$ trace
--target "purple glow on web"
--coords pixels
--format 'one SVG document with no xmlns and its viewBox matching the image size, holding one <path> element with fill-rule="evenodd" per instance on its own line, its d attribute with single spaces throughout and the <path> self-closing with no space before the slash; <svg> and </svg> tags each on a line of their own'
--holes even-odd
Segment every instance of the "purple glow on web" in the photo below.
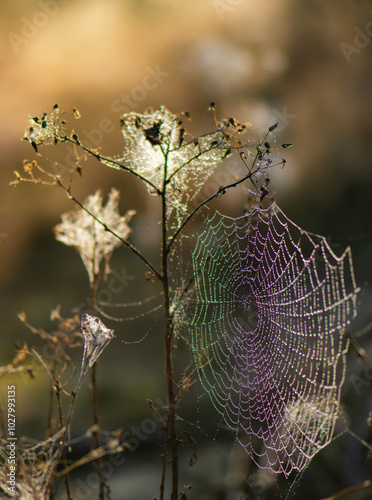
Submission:
<svg viewBox="0 0 372 500">
<path fill-rule="evenodd" d="M 333 252 L 325 238 L 307 233 L 291 222 L 274 203 L 269 209 L 253 209 L 248 216 L 234 219 L 217 214 L 207 220 L 204 232 L 199 236 L 193 254 L 193 264 L 196 293 L 196 307 L 192 324 L 192 346 L 201 382 L 224 423 L 236 432 L 236 438 L 257 465 L 288 476 L 293 469 L 301 471 L 318 451 L 332 440 L 335 423 L 340 413 L 340 390 L 343 382 L 345 360 L 348 344 L 344 329 L 356 313 L 357 290 L 349 248 L 338 258 Z"/>
</svg>

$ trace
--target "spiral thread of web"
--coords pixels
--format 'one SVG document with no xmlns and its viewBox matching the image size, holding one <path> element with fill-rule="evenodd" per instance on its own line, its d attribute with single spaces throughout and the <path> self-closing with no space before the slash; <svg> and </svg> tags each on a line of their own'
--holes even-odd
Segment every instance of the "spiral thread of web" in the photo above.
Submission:
<svg viewBox="0 0 372 500">
<path fill-rule="evenodd" d="M 335 424 L 340 412 L 340 391 L 344 376 L 345 358 L 349 343 L 343 331 L 356 313 L 357 290 L 349 248 L 338 258 L 333 252 L 325 238 L 307 233 L 291 222 L 274 203 L 269 209 L 253 209 L 248 216 L 236 219 L 216 214 L 207 220 L 205 229 L 198 237 L 192 258 L 195 283 L 196 303 L 192 325 L 191 344 L 201 383 L 221 417 L 223 423 L 235 431 L 237 440 L 258 466 L 289 475 L 293 469 L 301 471 L 318 451 L 331 441 Z"/>
</svg>

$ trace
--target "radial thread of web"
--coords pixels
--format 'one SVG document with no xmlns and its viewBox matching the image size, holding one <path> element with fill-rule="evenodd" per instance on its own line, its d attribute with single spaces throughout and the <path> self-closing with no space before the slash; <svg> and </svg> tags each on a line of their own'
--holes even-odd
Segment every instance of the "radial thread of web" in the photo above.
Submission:
<svg viewBox="0 0 372 500">
<path fill-rule="evenodd" d="M 336 421 L 340 413 L 340 390 L 343 382 L 348 341 L 343 331 L 356 313 L 357 290 L 349 247 L 339 258 L 334 254 L 325 238 L 307 233 L 291 222 L 274 203 L 269 209 L 254 208 L 246 217 L 234 219 L 216 213 L 207 219 L 204 231 L 199 235 L 192 257 L 195 283 L 196 303 L 191 332 L 191 344 L 201 383 L 221 417 L 223 423 L 235 431 L 237 439 L 257 466 L 288 475 L 294 470 L 302 471 L 314 455 L 331 441 Z"/>
</svg>

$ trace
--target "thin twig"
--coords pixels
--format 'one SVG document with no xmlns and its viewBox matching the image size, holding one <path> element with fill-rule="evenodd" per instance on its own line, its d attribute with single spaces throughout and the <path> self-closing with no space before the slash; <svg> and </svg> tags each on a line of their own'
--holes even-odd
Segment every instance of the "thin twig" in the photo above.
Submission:
<svg viewBox="0 0 372 500">
<path fill-rule="evenodd" d="M 350 493 L 362 490 L 371 487 L 372 483 L 370 480 L 367 480 L 362 483 L 351 486 L 344 489 L 322 500 L 335 500 L 349 494 Z"/>
<path fill-rule="evenodd" d="M 161 248 L 162 254 L 162 279 L 164 302 L 164 318 L 165 322 L 164 335 L 165 357 L 165 369 L 168 399 L 168 410 L 167 419 L 166 438 L 165 443 L 169 442 L 171 454 L 171 465 L 172 477 L 171 500 L 178 500 L 178 450 L 177 429 L 175 391 L 173 377 L 172 341 L 173 325 L 170 309 L 170 303 L 168 267 L 167 234 L 167 160 L 170 146 L 164 155 L 164 168 L 163 187 L 161 196 L 162 204 L 161 230 L 162 234 L 162 244 Z M 165 469 L 162 477 L 160 491 L 164 491 Z M 166 451 L 164 446 L 164 454 L 166 457 Z"/>
<path fill-rule="evenodd" d="M 105 456 L 113 454 L 121 453 L 127 449 L 131 448 L 125 443 L 123 444 L 118 444 L 109 448 L 103 446 L 90 452 L 67 467 L 60 471 L 55 474 L 56 477 L 61 477 L 67 474 L 73 470 L 92 461 L 101 459 Z"/>
<path fill-rule="evenodd" d="M 106 162 L 114 164 L 112 165 L 117 165 L 121 169 L 127 172 L 132 174 L 148 185 L 159 195 L 161 194 L 159 188 L 154 184 L 150 181 L 134 170 L 122 164 L 119 160 L 115 160 L 111 158 L 108 158 L 102 155 L 83 145 L 80 141 L 66 135 L 65 140 L 80 147 L 82 149 L 94 157 L 100 162 Z"/>
<path fill-rule="evenodd" d="M 178 236 L 185 227 L 199 210 L 206 205 L 211 201 L 216 198 L 226 193 L 226 190 L 237 186 L 253 176 L 258 170 L 253 171 L 249 171 L 246 176 L 230 184 L 225 186 L 221 186 L 216 192 L 206 199 L 201 202 L 187 217 L 175 233 L 171 239 L 168 245 L 167 249 L 167 253 L 169 253 L 174 243 Z M 258 155 L 256 155 L 253 165 L 254 165 L 257 159 Z"/>
<path fill-rule="evenodd" d="M 364 348 L 359 344 L 355 337 L 349 330 L 345 330 L 345 334 L 347 335 L 350 340 L 350 342 L 357 354 L 360 358 L 368 367 L 372 369 L 372 360 L 368 355 Z"/>
<path fill-rule="evenodd" d="M 197 154 L 179 167 L 168 177 L 167 182 L 169 184 L 172 179 L 172 178 L 178 174 L 178 172 L 193 161 L 197 159 L 201 156 L 215 149 L 219 149 L 220 145 L 224 143 L 222 139 L 219 143 L 213 146 L 208 149 L 203 150 L 205 151 L 200 150 L 198 154 Z M 187 144 L 183 147 L 185 147 L 192 143 L 191 142 Z M 213 134 L 217 132 L 217 131 L 210 133 Z"/>
<path fill-rule="evenodd" d="M 38 359 L 42 364 L 48 373 L 51 379 L 52 387 L 56 395 L 57 404 L 59 416 L 59 423 L 60 429 L 64 429 L 64 419 L 62 407 L 62 403 L 61 394 L 62 388 L 60 382 L 61 377 L 63 372 L 66 365 L 61 369 L 59 376 L 56 377 L 53 373 L 49 368 L 43 359 L 34 348 L 32 352 Z M 72 500 L 69 478 L 68 473 L 64 477 L 64 482 L 67 496 L 68 500 Z M 67 450 L 65 444 L 63 444 L 61 450 L 61 455 L 64 465 L 67 466 Z M 69 426 L 68 421 L 64 432 L 68 432 Z"/>
<path fill-rule="evenodd" d="M 101 448 L 99 415 L 98 392 L 97 369 L 97 360 L 93 365 L 91 371 L 92 393 L 93 426 L 93 436 L 95 443 L 95 451 Z M 93 274 L 94 278 L 91 284 L 92 315 L 97 315 L 97 295 L 100 278 L 99 271 L 98 269 L 93 269 Z M 99 500 L 105 500 L 105 487 L 107 488 L 102 457 L 101 456 L 97 459 L 99 471 L 99 491 L 98 496 Z M 94 258 L 93 256 L 93 268 L 94 266 Z"/>
</svg>

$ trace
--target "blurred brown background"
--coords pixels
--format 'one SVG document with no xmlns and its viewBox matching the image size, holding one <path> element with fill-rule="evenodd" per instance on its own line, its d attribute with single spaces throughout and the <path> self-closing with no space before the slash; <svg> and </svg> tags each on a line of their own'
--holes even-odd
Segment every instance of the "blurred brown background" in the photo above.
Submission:
<svg viewBox="0 0 372 500">
<path fill-rule="evenodd" d="M 73 123 L 80 136 L 107 154 L 121 154 L 120 116 L 124 112 L 139 111 L 164 104 L 173 112 L 189 111 L 193 120 L 192 131 L 205 131 L 214 126 L 208 103 L 216 101 L 218 117 L 233 116 L 243 122 L 250 121 L 258 132 L 279 121 L 277 140 L 294 143 L 294 147 L 286 152 L 287 166 L 273 173 L 270 187 L 281 207 L 291 219 L 305 229 L 330 236 L 336 250 L 346 244 L 352 244 L 358 281 L 362 287 L 359 326 L 371 320 L 370 289 L 371 270 L 372 168 L 372 14 L 370 1 L 332 0 L 234 0 L 37 0 L 1 0 L 0 87 L 1 91 L 0 250 L 0 309 L 2 329 L 1 365 L 10 361 L 15 339 L 26 339 L 30 346 L 36 341 L 15 317 L 23 309 L 34 325 L 48 327 L 50 309 L 61 303 L 64 316 L 83 301 L 89 292 L 86 275 L 76 254 L 53 239 L 52 227 L 59 222 L 61 213 L 72 208 L 72 204 L 61 191 L 23 184 L 14 189 L 7 184 L 14 179 L 13 170 L 21 170 L 23 159 L 35 159 L 35 154 L 29 144 L 21 140 L 29 116 L 39 116 L 57 103 L 62 108 L 77 107 L 83 118 Z M 119 330 L 121 338 L 140 338 L 150 329 L 140 357 L 133 346 L 123 348 L 115 366 L 111 367 L 110 376 L 118 380 L 127 417 L 146 414 L 145 399 L 162 391 L 162 348 L 156 341 L 156 325 L 151 317 Z M 133 220 L 133 241 L 151 256 L 156 246 L 156 200 L 148 198 L 143 187 L 91 161 L 75 189 L 81 200 L 100 186 L 106 193 L 113 184 L 122 191 L 121 210 L 134 208 L 139 212 Z M 143 278 L 143 267 L 121 249 L 116 261 L 121 270 L 124 261 L 127 274 L 134 277 L 124 295 L 140 298 L 158 291 Z M 44 415 L 32 405 L 25 421 L 42 428 Z M 118 425 L 119 416 L 104 410 L 107 426 Z M 106 401 L 117 401 L 118 395 L 112 387 Z M 48 163 L 49 150 L 44 149 L 42 162 Z M 58 161 L 63 162 L 67 152 L 62 151 Z"/>
</svg>

